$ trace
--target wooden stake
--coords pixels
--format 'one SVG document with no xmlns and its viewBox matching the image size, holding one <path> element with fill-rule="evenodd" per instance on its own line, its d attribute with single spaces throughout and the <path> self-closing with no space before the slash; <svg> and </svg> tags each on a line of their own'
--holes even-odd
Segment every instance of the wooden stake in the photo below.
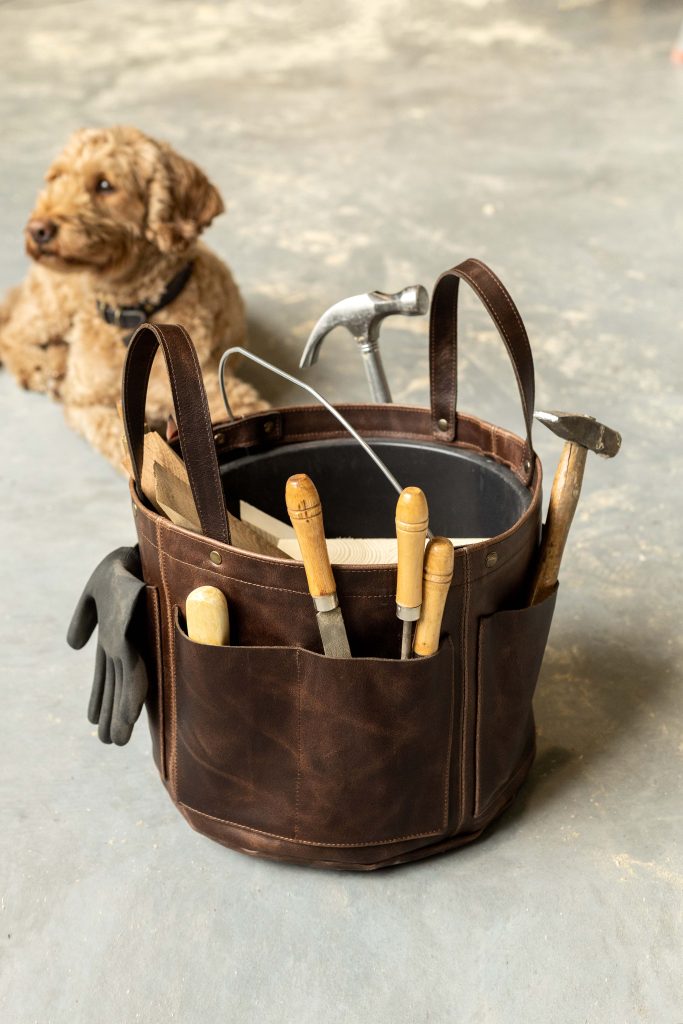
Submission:
<svg viewBox="0 0 683 1024">
<path fill-rule="evenodd" d="M 229 619 L 227 601 L 223 593 L 213 586 L 202 586 L 192 591 L 187 597 L 185 614 L 187 626 L 187 635 L 193 642 L 217 646 L 224 646 L 229 644 L 230 640 Z"/>
<path fill-rule="evenodd" d="M 155 481 L 156 503 L 160 511 L 168 517 L 174 524 L 198 533 L 202 533 L 189 483 L 177 477 L 165 466 L 156 462 L 153 468 Z M 233 545 L 242 550 L 281 559 L 289 557 L 279 550 L 275 539 L 259 528 L 243 522 L 230 513 L 226 512 Z"/>
<path fill-rule="evenodd" d="M 438 650 L 443 614 L 454 570 L 454 549 L 449 539 L 441 537 L 435 537 L 428 543 L 424 562 L 422 607 L 414 638 L 413 649 L 415 655 L 425 657 L 433 654 Z"/>
</svg>

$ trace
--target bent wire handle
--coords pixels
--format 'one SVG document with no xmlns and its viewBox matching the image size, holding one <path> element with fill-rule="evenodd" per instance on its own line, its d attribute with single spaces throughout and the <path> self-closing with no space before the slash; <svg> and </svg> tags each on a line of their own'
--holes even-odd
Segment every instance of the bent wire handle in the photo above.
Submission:
<svg viewBox="0 0 683 1024">
<path fill-rule="evenodd" d="M 398 494 L 402 493 L 403 488 L 379 457 L 336 408 L 329 403 L 321 394 L 308 384 L 241 347 L 236 346 L 228 349 L 223 353 L 219 365 L 219 382 L 224 404 L 230 421 L 235 421 L 235 417 L 230 406 L 225 383 L 225 367 L 230 356 L 238 353 L 291 383 L 295 384 L 313 396 L 344 428 L 359 444 L 381 471 Z"/>
</svg>

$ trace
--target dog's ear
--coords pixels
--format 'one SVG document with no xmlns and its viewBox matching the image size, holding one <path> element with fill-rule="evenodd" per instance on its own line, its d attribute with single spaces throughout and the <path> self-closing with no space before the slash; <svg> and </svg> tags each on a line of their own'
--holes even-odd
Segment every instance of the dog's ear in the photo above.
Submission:
<svg viewBox="0 0 683 1024">
<path fill-rule="evenodd" d="M 216 217 L 225 210 L 220 193 L 196 164 L 182 157 L 165 144 L 156 144 L 156 157 L 148 188 L 148 207 L 146 235 L 164 253 L 183 252 Z"/>
</svg>

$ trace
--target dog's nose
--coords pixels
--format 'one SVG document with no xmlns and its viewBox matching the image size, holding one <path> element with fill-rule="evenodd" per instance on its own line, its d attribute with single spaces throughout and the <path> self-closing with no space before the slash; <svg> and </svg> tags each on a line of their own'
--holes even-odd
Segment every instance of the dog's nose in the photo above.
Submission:
<svg viewBox="0 0 683 1024">
<path fill-rule="evenodd" d="M 27 229 L 34 242 L 39 245 L 43 245 L 47 243 L 56 235 L 58 227 L 56 223 L 52 220 L 46 219 L 33 219 L 27 224 Z"/>
</svg>

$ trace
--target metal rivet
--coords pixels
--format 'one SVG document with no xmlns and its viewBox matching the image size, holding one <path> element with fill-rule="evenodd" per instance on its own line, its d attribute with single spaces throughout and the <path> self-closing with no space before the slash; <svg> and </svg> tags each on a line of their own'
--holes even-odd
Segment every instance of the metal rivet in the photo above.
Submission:
<svg viewBox="0 0 683 1024">
<path fill-rule="evenodd" d="M 486 567 L 489 568 L 495 566 L 498 560 L 498 553 L 495 551 L 491 551 L 486 555 L 485 562 Z"/>
<path fill-rule="evenodd" d="M 448 421 L 444 418 L 440 418 L 437 422 L 438 428 L 442 431 L 446 431 L 448 428 Z"/>
<path fill-rule="evenodd" d="M 219 565 L 222 563 L 222 557 L 220 553 L 215 550 L 211 550 L 209 557 L 212 563 Z"/>
<path fill-rule="evenodd" d="M 225 440 L 225 436 L 223 432 L 219 432 L 214 435 L 214 440 L 217 445 L 222 445 Z"/>
<path fill-rule="evenodd" d="M 525 473 L 529 473 L 531 469 L 531 461 L 528 459 L 524 461 L 523 466 Z"/>
<path fill-rule="evenodd" d="M 273 421 L 266 421 L 263 425 L 263 430 L 265 434 L 269 434 L 273 433 L 274 425 Z"/>
</svg>

